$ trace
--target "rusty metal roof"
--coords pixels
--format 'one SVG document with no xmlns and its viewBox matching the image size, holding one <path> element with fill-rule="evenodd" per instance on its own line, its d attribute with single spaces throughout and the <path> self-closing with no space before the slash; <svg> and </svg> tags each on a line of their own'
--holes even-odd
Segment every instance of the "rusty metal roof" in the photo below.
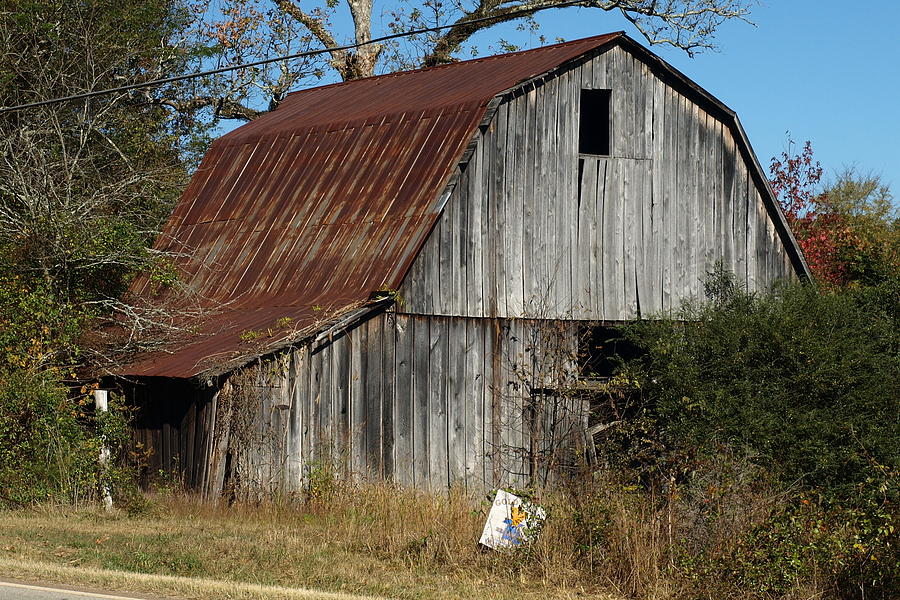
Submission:
<svg viewBox="0 0 900 600">
<path fill-rule="evenodd" d="M 246 340 L 257 335 L 270 340 L 269 348 L 312 333 L 333 319 L 368 302 L 373 291 L 397 288 L 439 215 L 441 194 L 483 117 L 492 98 L 522 82 L 545 73 L 623 35 L 616 33 L 531 50 L 319 87 L 290 94 L 278 109 L 226 134 L 212 144 L 161 234 L 156 247 L 182 254 L 176 262 L 195 298 L 202 298 L 209 313 L 192 324 L 191 335 L 161 352 L 143 356 L 119 371 L 122 375 L 187 377 L 219 369 L 250 353 Z M 129 290 L 140 298 L 151 294 L 150 278 L 142 275 Z"/>
</svg>

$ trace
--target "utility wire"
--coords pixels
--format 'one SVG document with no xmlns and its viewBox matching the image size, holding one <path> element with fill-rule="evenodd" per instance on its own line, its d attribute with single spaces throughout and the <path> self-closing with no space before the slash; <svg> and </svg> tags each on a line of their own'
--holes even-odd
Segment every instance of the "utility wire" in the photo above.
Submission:
<svg viewBox="0 0 900 600">
<path fill-rule="evenodd" d="M 103 95 L 151 87 L 212 75 L 288 60 L 331 52 L 349 50 L 404 37 L 426 33 L 436 32 L 454 27 L 501 19 L 507 20 L 521 16 L 527 16 L 543 9 L 532 8 L 514 11 L 497 16 L 487 16 L 458 22 L 448 25 L 430 27 L 387 35 L 363 42 L 302 52 L 200 72 L 158 79 L 145 82 L 110 88 L 8 107 L 0 108 L 0 114 L 77 100 L 92 98 Z M 563 8 L 573 6 L 590 7 L 590 0 L 569 0 L 546 8 Z"/>
</svg>

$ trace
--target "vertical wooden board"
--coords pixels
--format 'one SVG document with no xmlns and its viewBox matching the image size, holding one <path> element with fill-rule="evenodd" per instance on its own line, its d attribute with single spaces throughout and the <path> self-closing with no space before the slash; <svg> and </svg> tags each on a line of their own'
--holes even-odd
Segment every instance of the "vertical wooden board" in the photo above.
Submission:
<svg viewBox="0 0 900 600">
<path fill-rule="evenodd" d="M 482 140 L 481 146 L 482 152 L 482 167 L 481 194 L 477 201 L 481 207 L 482 238 L 483 242 L 482 253 L 482 298 L 484 315 L 496 315 L 497 308 L 495 257 L 498 251 L 497 228 L 495 221 L 497 217 L 497 210 L 495 206 L 493 178 L 497 169 L 496 148 L 496 138 L 498 134 L 498 117 L 495 113 Z"/>
<path fill-rule="evenodd" d="M 592 59 L 592 85 L 592 89 L 609 89 L 609 85 L 607 75 L 609 68 L 609 62 L 613 49 L 609 49 Z"/>
<path fill-rule="evenodd" d="M 309 439 L 311 452 L 308 454 L 314 463 L 318 463 L 318 466 L 322 466 L 326 459 L 322 450 L 323 445 L 322 441 L 324 436 L 321 425 L 321 410 L 322 392 L 321 388 L 322 352 L 318 351 L 311 355 L 310 364 L 310 410 L 310 430 Z"/>
<path fill-rule="evenodd" d="M 695 259 L 697 266 L 697 291 L 699 296 L 703 289 L 700 282 L 704 280 L 706 271 L 708 267 L 706 260 L 711 233 L 709 229 L 708 217 L 709 213 L 708 174 L 709 151 L 708 142 L 707 113 L 699 107 L 694 104 L 694 114 L 697 125 L 698 135 L 696 159 L 697 163 L 696 197 L 697 225 L 697 237 L 695 241 Z"/>
<path fill-rule="evenodd" d="M 640 172 L 641 222 L 641 235 L 639 249 L 639 262 L 637 274 L 639 307 L 641 316 L 645 317 L 656 313 L 660 310 L 658 293 L 659 271 L 659 264 L 657 252 L 658 238 L 658 228 L 654 221 L 654 202 L 652 184 L 652 160 L 643 160 L 638 162 L 638 167 Z"/>
<path fill-rule="evenodd" d="M 397 412 L 396 389 L 396 336 L 395 317 L 394 313 L 386 313 L 380 317 L 382 321 L 382 337 L 383 351 L 381 363 L 381 368 L 383 373 L 382 412 L 382 461 L 384 477 L 387 480 L 393 480 L 395 471 L 395 424 Z"/>
<path fill-rule="evenodd" d="M 515 438 L 517 433 L 514 428 L 515 424 L 512 417 L 512 389 L 510 385 L 513 368 L 512 363 L 515 359 L 515 349 L 511 341 L 511 322 L 503 320 L 501 324 L 500 335 L 496 341 L 499 342 L 495 348 L 496 353 L 499 347 L 500 357 L 497 367 L 498 374 L 495 378 L 495 384 L 498 389 L 497 397 L 498 409 L 495 426 L 499 429 L 498 459 L 500 464 L 500 483 L 505 486 L 515 486 L 512 476 L 515 447 Z"/>
<path fill-rule="evenodd" d="M 363 352 L 367 345 L 366 330 L 363 326 L 355 328 L 347 333 L 348 340 L 350 344 L 350 393 L 349 466 L 352 477 L 361 477 L 366 472 L 365 439 L 366 400 L 365 375 L 363 361 Z"/>
<path fill-rule="evenodd" d="M 646 102 L 643 78 L 641 70 L 642 63 L 629 53 L 627 63 L 628 74 L 629 78 L 632 82 L 632 96 L 631 109 L 633 117 L 634 127 L 633 133 L 634 137 L 634 152 L 633 157 L 641 159 L 646 158 L 645 133 L 644 126 L 644 106 Z"/>
<path fill-rule="evenodd" d="M 524 106 L 525 120 L 525 132 L 523 154 L 523 165 L 525 186 L 522 199 L 523 205 L 521 216 L 522 256 L 522 288 L 523 314 L 531 314 L 534 296 L 537 292 L 534 261 L 535 231 L 534 224 L 538 214 L 536 187 L 539 179 L 538 162 L 541 155 L 539 149 L 540 140 L 536 101 L 536 91 L 532 86 L 520 99 Z"/>
<path fill-rule="evenodd" d="M 370 478 L 383 479 L 382 450 L 383 433 L 381 429 L 382 421 L 383 392 L 382 385 L 384 374 L 382 370 L 382 339 L 381 320 L 378 316 L 370 319 L 363 325 L 367 330 L 367 343 L 363 353 L 363 360 L 365 364 L 366 430 L 366 451 L 367 473 Z"/>
<path fill-rule="evenodd" d="M 677 295 L 674 291 L 676 269 L 678 196 L 677 179 L 677 152 L 675 142 L 675 131 L 677 130 L 678 118 L 675 93 L 669 86 L 664 85 L 664 152 L 660 169 L 662 173 L 662 214 L 664 219 L 662 253 L 662 286 L 663 310 L 673 310 Z"/>
<path fill-rule="evenodd" d="M 350 386 L 350 339 L 345 335 L 332 341 L 327 350 L 331 356 L 332 370 L 333 405 L 334 410 L 331 435 L 334 442 L 334 448 L 333 455 L 336 461 L 334 465 L 340 472 L 345 474 L 349 471 L 350 441 L 350 413 L 351 409 Z"/>
<path fill-rule="evenodd" d="M 468 278 L 470 257 L 469 246 L 472 234 L 469 229 L 468 216 L 468 189 L 470 185 L 469 171 L 467 167 L 461 175 L 461 179 L 456 188 L 452 199 L 455 203 L 456 229 L 453 239 L 453 269 L 455 274 L 454 285 L 455 300 L 452 315 L 465 316 L 469 314 L 468 305 L 468 298 L 471 293 L 471 289 Z"/>
<path fill-rule="evenodd" d="M 404 300 L 404 305 L 406 309 L 412 312 L 423 312 L 424 308 L 420 303 L 422 295 L 420 288 L 420 283 L 423 277 L 420 258 L 424 253 L 426 248 L 429 244 L 427 239 L 419 256 L 411 264 L 408 271 L 404 277 L 403 282 L 399 291 Z"/>
<path fill-rule="evenodd" d="M 775 245 L 774 240 L 775 236 L 774 225 L 771 220 L 767 209 L 761 195 L 759 196 L 760 214 L 765 226 L 765 234 L 763 247 L 765 255 L 765 285 L 767 289 L 772 285 L 776 278 L 775 271 Z"/>
<path fill-rule="evenodd" d="M 448 389 L 447 414 L 448 430 L 447 434 L 448 462 L 448 483 L 450 487 L 465 488 L 466 476 L 466 396 L 468 392 L 466 378 L 466 355 L 469 350 L 466 337 L 466 319 L 449 319 L 447 337 L 448 343 L 448 369 L 446 377 Z"/>
<path fill-rule="evenodd" d="M 312 431 L 312 411 L 313 397 L 310 386 L 311 368 L 311 362 L 310 349 L 308 345 L 303 345 L 297 351 L 300 357 L 298 364 L 298 386 L 295 401 L 298 406 L 298 423 L 300 455 L 299 457 L 301 477 L 305 478 L 308 474 L 309 463 L 313 460 L 311 439 Z"/>
<path fill-rule="evenodd" d="M 577 235 L 577 190 L 578 156 L 577 152 L 578 138 L 578 126 L 574 113 L 580 88 L 577 83 L 581 76 L 570 68 L 559 77 L 560 99 L 559 117 L 560 123 L 560 160 L 558 174 L 560 181 L 559 209 L 560 219 L 558 234 L 559 238 L 558 244 L 560 281 L 557 297 L 558 308 L 551 316 L 559 318 L 572 318 L 575 294 L 573 292 L 575 285 L 573 269 L 573 249 Z"/>
<path fill-rule="evenodd" d="M 769 272 L 768 274 L 770 249 L 769 238 L 769 221 L 766 214 L 766 209 L 757 190 L 754 195 L 756 200 L 758 225 L 757 260 L 758 278 L 759 284 L 763 290 L 767 289 L 769 284 Z"/>
<path fill-rule="evenodd" d="M 535 321 L 516 320 L 509 323 L 509 331 L 504 342 L 508 349 L 508 357 L 505 367 L 505 376 L 506 420 L 509 433 L 508 443 L 510 450 L 507 457 L 509 474 L 508 484 L 517 487 L 525 487 L 527 483 L 525 476 L 527 470 L 525 466 L 528 437 L 523 418 L 523 412 L 530 394 L 529 382 L 527 378 L 528 358 L 525 350 L 526 336 L 525 329 L 534 325 Z"/>
<path fill-rule="evenodd" d="M 552 304 L 555 292 L 554 287 L 555 280 L 553 267 L 555 250 L 554 245 L 554 234 L 556 230 L 556 160 L 558 155 L 557 112 L 557 94 L 554 86 L 546 84 L 541 87 L 542 98 L 541 111 L 542 123 L 543 155 L 540 165 L 541 173 L 540 208 L 536 225 L 539 231 L 539 250 L 534 256 L 539 267 L 537 285 L 539 292 L 535 305 L 535 314 L 546 313 L 546 307 Z"/>
<path fill-rule="evenodd" d="M 640 171 L 636 160 L 623 160 L 623 209 L 624 213 L 623 226 L 623 255 L 624 265 L 623 282 L 625 303 L 624 318 L 632 319 L 637 317 L 638 292 L 637 287 L 637 274 L 639 261 L 638 250 L 641 244 L 640 237 L 642 230 L 641 190 Z"/>
<path fill-rule="evenodd" d="M 507 225 L 506 198 L 507 192 L 505 185 L 507 168 L 506 141 L 509 130 L 508 119 L 509 102 L 504 102 L 499 106 L 496 116 L 497 128 L 493 137 L 494 143 L 492 147 L 491 208 L 494 212 L 493 219 L 493 234 L 495 242 L 495 251 L 491 256 L 494 286 L 494 299 L 496 310 L 493 314 L 500 316 L 505 316 L 509 314 L 508 305 L 508 278 L 505 260 L 505 254 L 507 239 Z"/>
<path fill-rule="evenodd" d="M 520 316 L 522 312 L 522 281 L 521 232 L 522 222 L 520 217 L 522 209 L 521 195 L 523 187 L 519 177 L 521 158 L 517 153 L 521 151 L 524 115 L 519 114 L 519 103 L 517 97 L 506 102 L 506 120 L 507 134 L 504 143 L 504 166 L 503 191 L 501 195 L 503 206 L 502 212 L 506 217 L 506 224 L 503 230 L 502 258 L 505 268 L 505 280 L 507 316 Z"/>
<path fill-rule="evenodd" d="M 572 258 L 573 268 L 573 298 L 575 305 L 575 318 L 589 319 L 596 314 L 593 310 L 596 279 L 591 259 L 596 233 L 597 178 L 599 160 L 591 157 L 579 158 L 579 183 L 577 192 L 578 200 L 576 222 L 576 234 L 575 251 Z"/>
<path fill-rule="evenodd" d="M 605 303 L 606 293 L 604 286 L 604 275 L 606 268 L 604 262 L 605 233 L 604 222 L 604 212 L 608 196 L 608 176 L 610 168 L 610 159 L 597 159 L 596 191 L 594 192 L 595 200 L 592 205 L 590 233 L 591 237 L 590 258 L 590 278 L 592 294 L 591 311 L 590 318 L 600 320 L 606 318 L 606 307 Z"/>
<path fill-rule="evenodd" d="M 727 231 L 725 225 L 725 215 L 730 214 L 729 201 L 726 197 L 724 186 L 723 152 L 722 123 L 716 119 L 712 119 L 712 141 L 713 159 L 712 178 L 714 206 L 714 226 L 716 234 L 713 260 L 721 259 L 726 268 L 731 268 L 731 256 L 727 240 Z"/>
<path fill-rule="evenodd" d="M 545 158 L 548 142 L 546 128 L 547 119 L 545 101 L 545 86 L 541 85 L 529 93 L 533 108 L 534 116 L 529 145 L 533 174 L 533 185 L 530 189 L 530 208 L 526 215 L 529 220 L 526 229 L 530 246 L 528 250 L 530 260 L 526 276 L 530 292 L 527 299 L 528 307 L 526 314 L 532 315 L 538 311 L 544 293 L 543 270 L 545 246 L 544 239 L 544 222 L 546 218 L 546 184 L 547 168 Z"/>
<path fill-rule="evenodd" d="M 757 221 L 755 195 L 755 189 L 746 167 L 742 164 L 744 193 L 746 205 L 746 234 L 745 238 L 746 246 L 746 282 L 749 291 L 758 291 L 757 268 L 757 258 L 756 249 L 758 228 Z"/>
<path fill-rule="evenodd" d="M 431 366 L 430 343 L 430 320 L 426 317 L 414 317 L 413 338 L 412 350 L 413 354 L 413 466 L 414 485 L 421 489 L 427 489 L 430 485 L 429 408 L 429 379 Z"/>
<path fill-rule="evenodd" d="M 720 219 L 720 229 L 722 236 L 724 262 L 733 273 L 737 274 L 734 227 L 737 215 L 735 196 L 735 172 L 733 163 L 735 151 L 727 128 L 720 122 L 718 126 L 718 134 L 720 138 L 719 148 L 721 171 L 721 195 L 723 206 Z"/>
<path fill-rule="evenodd" d="M 426 261 L 425 268 L 427 272 L 425 292 L 430 296 L 426 304 L 430 309 L 427 314 L 443 313 L 445 308 L 443 302 L 445 280 L 442 280 L 441 264 L 446 234 L 447 222 L 446 211 L 439 216 L 438 220 L 429 237 L 434 243 L 432 251 L 425 255 Z"/>
<path fill-rule="evenodd" d="M 664 245 L 664 215 L 663 211 L 664 191 L 664 174 L 662 158 L 665 152 L 665 90 L 662 82 L 651 73 L 650 80 L 652 91 L 652 106 L 648 112 L 652 115 L 651 125 L 650 170 L 651 239 L 650 244 L 651 260 L 655 261 L 655 270 L 650 289 L 656 313 L 664 309 L 663 287 L 664 255 L 662 249 Z"/>
<path fill-rule="evenodd" d="M 429 292 L 432 296 L 433 307 L 429 314 L 448 314 L 449 308 L 449 303 L 453 301 L 453 282 L 451 270 L 452 251 L 451 247 L 452 243 L 452 209 L 450 202 L 454 198 L 452 193 L 432 230 L 431 236 L 437 240 L 436 251 L 430 262 L 431 275 Z"/>
<path fill-rule="evenodd" d="M 334 412 L 336 383 L 334 375 L 335 369 L 332 344 L 328 344 L 319 352 L 322 356 L 320 414 L 321 432 L 323 436 L 324 452 L 330 467 L 337 468 L 340 463 L 336 460 L 335 439 L 335 416 Z"/>
<path fill-rule="evenodd" d="M 485 344 L 483 359 L 485 376 L 483 409 L 484 433 L 482 441 L 482 455 L 484 459 L 483 465 L 484 469 L 483 478 L 488 487 L 495 487 L 500 481 L 500 468 L 501 464 L 498 457 L 500 441 L 500 362 L 499 324 L 497 318 L 481 322 Z"/>
<path fill-rule="evenodd" d="M 465 351 L 464 408 L 465 426 L 464 430 L 465 444 L 465 458 L 466 492 L 470 494 L 485 487 L 483 464 L 483 444 L 485 428 L 484 415 L 484 346 L 482 320 L 466 319 L 465 324 L 466 347 Z"/>
<path fill-rule="evenodd" d="M 395 357 L 396 372 L 395 399 L 396 413 L 394 443 L 395 461 L 394 465 L 395 479 L 401 484 L 414 485 L 414 411 L 413 356 L 414 320 L 407 315 L 397 314 L 395 318 L 395 336 L 396 340 Z"/>
<path fill-rule="evenodd" d="M 477 146 L 473 154 L 474 168 L 470 178 L 470 194 L 467 201 L 470 237 L 472 241 L 472 255 L 470 264 L 471 272 L 468 280 L 469 292 L 469 315 L 478 317 L 485 316 L 484 289 L 485 273 L 483 267 L 485 240 L 487 230 L 486 213 L 483 181 L 484 177 L 484 163 L 485 137 L 480 134 Z"/>
<path fill-rule="evenodd" d="M 702 205 L 701 207 L 699 186 L 700 180 L 700 138 L 701 126 L 699 122 L 700 108 L 691 101 L 687 99 L 687 117 L 689 121 L 689 157 L 690 179 L 688 185 L 688 196 L 690 200 L 691 219 L 688 232 L 687 241 L 689 267 L 688 288 L 685 296 L 699 296 L 702 273 L 702 264 L 703 222 L 701 217 Z"/>
<path fill-rule="evenodd" d="M 428 377 L 428 420 L 427 443 L 429 456 L 428 467 L 430 478 L 428 486 L 431 490 L 438 491 L 446 490 L 448 485 L 448 418 L 447 409 L 448 375 L 448 356 L 447 337 L 448 319 L 439 317 L 429 317 L 429 338 L 427 348 L 429 357 L 427 373 Z"/>
<path fill-rule="evenodd" d="M 687 115 L 686 98 L 676 93 L 674 98 L 677 114 L 677 121 L 673 135 L 673 143 L 675 150 L 675 161 L 677 217 L 675 247 L 675 261 L 672 278 L 674 293 L 673 303 L 677 307 L 689 294 L 690 267 L 689 246 L 689 230 L 693 225 L 691 209 L 690 182 L 690 159 L 689 129 L 690 125 Z"/>
<path fill-rule="evenodd" d="M 290 370 L 290 421 L 288 437 L 288 471 L 289 475 L 288 484 L 289 489 L 296 491 L 301 490 L 303 471 L 302 467 L 304 458 L 303 453 L 302 411 L 301 390 L 303 386 L 302 381 L 305 376 L 305 346 L 291 349 Z"/>
<path fill-rule="evenodd" d="M 729 137 L 731 142 L 730 146 L 736 150 L 733 155 L 734 181 L 734 215 L 735 265 L 735 274 L 738 281 L 744 286 L 748 285 L 747 274 L 747 202 L 746 175 L 744 171 L 741 155 L 734 146 L 733 138 Z"/>
<path fill-rule="evenodd" d="M 656 114 L 656 102 L 658 98 L 658 80 L 646 63 L 640 62 L 641 69 L 642 85 L 644 93 L 644 105 L 643 109 L 644 127 L 644 151 L 643 158 L 651 159 L 653 157 L 654 143 L 654 121 Z"/>
<path fill-rule="evenodd" d="M 604 320 L 621 320 L 624 306 L 621 296 L 625 293 L 622 286 L 624 274 L 622 259 L 623 242 L 621 236 L 621 223 L 619 207 L 622 203 L 621 192 L 621 159 L 610 159 L 608 163 L 606 184 L 603 207 L 603 228 L 602 253 L 601 258 L 604 301 Z"/>
</svg>

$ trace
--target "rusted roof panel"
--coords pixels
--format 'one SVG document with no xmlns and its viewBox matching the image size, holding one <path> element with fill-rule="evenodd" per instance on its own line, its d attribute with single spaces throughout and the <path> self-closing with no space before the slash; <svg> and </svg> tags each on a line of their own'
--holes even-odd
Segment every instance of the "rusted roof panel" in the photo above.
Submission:
<svg viewBox="0 0 900 600">
<path fill-rule="evenodd" d="M 122 375 L 188 377 L 228 364 L 250 351 L 240 336 L 262 331 L 267 336 L 277 321 L 290 319 L 289 332 L 271 333 L 275 341 L 309 334 L 325 322 L 324 314 L 335 316 L 368 300 L 375 290 L 396 289 L 439 215 L 441 193 L 494 96 L 618 38 L 617 33 L 527 51 L 320 87 L 290 94 L 276 110 L 215 140 L 170 218 L 156 247 L 181 254 L 178 265 L 195 298 L 201 298 L 208 314 L 192 324 L 191 335 L 162 352 L 144 356 L 120 371 Z M 130 290 L 139 297 L 150 295 L 150 279 L 140 276 Z"/>
</svg>

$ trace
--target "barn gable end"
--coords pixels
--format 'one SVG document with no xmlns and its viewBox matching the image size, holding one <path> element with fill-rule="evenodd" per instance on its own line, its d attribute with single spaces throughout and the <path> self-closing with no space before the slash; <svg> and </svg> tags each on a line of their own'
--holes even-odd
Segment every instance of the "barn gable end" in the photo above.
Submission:
<svg viewBox="0 0 900 600">
<path fill-rule="evenodd" d="M 673 71 L 647 58 L 647 52 L 625 38 L 553 75 L 527 83 L 504 95 L 487 124 L 479 132 L 468 161 L 462 165 L 443 212 L 405 278 L 400 294 L 409 313 L 475 317 L 548 318 L 624 321 L 677 308 L 682 301 L 702 296 L 704 276 L 719 261 L 751 290 L 762 290 L 779 280 L 808 276 L 806 267 L 733 113 L 696 87 L 688 87 Z M 610 90 L 610 155 L 579 155 L 580 95 L 583 90 Z"/>
</svg>

